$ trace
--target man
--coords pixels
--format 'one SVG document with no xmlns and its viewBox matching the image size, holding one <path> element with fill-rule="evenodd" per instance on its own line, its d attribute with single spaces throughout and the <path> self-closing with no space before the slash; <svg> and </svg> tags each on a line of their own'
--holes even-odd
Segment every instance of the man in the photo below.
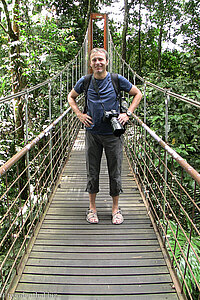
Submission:
<svg viewBox="0 0 200 300">
<path fill-rule="evenodd" d="M 81 112 L 76 102 L 76 98 L 84 91 L 84 76 L 79 80 L 71 91 L 68 96 L 68 102 L 79 119 L 86 126 L 86 156 L 87 178 L 87 189 L 89 196 L 90 205 L 85 219 L 90 223 L 97 223 L 99 222 L 95 203 L 96 195 L 99 191 L 99 178 L 101 158 L 103 149 L 104 149 L 107 161 L 110 185 L 110 195 L 113 199 L 112 212 L 112 224 L 121 224 L 124 219 L 121 211 L 118 205 L 119 199 L 119 195 L 122 190 L 121 185 L 121 168 L 123 152 L 123 137 L 114 135 L 110 123 L 103 120 L 104 111 L 119 110 L 119 102 L 111 80 L 111 76 L 109 72 L 107 72 L 108 58 L 108 54 L 106 50 L 101 48 L 95 48 L 91 50 L 89 58 L 91 67 L 93 72 L 93 77 L 90 82 L 87 94 L 87 112 L 85 113 Z M 123 125 L 128 121 L 130 116 L 135 110 L 141 101 L 142 95 L 139 89 L 122 76 L 118 74 L 120 89 L 126 91 L 134 98 L 126 113 L 120 113 L 118 117 L 119 122 Z"/>
</svg>

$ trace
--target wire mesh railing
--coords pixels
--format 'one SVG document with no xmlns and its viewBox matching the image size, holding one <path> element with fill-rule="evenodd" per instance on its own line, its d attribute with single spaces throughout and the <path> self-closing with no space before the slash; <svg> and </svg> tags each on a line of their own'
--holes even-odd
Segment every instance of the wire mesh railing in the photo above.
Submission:
<svg viewBox="0 0 200 300">
<path fill-rule="evenodd" d="M 1 125 L 5 122 L 10 125 L 7 130 L 0 126 L 1 132 L 1 142 L 8 136 L 9 130 L 9 139 L 5 150 L 1 151 L 0 170 L 0 230 L 1 236 L 0 249 L 0 266 L 1 278 L 0 297 L 4 298 L 6 291 L 14 276 L 18 271 L 22 259 L 27 252 L 27 248 L 46 207 L 47 207 L 64 165 L 68 157 L 81 125 L 79 121 L 68 107 L 67 100 L 67 95 L 79 78 L 87 73 L 87 56 L 88 44 L 87 35 L 80 50 L 74 59 L 59 73 L 45 81 L 37 85 L 13 95 L 8 96 L 0 99 L 0 106 L 2 113 L 0 117 Z M 16 108 L 16 99 L 22 103 L 23 108 L 21 112 L 23 116 L 22 123 L 17 129 L 14 120 L 14 112 Z M 25 135 L 20 144 L 16 139 L 16 132 L 22 128 Z M 83 99 L 80 97 L 80 106 Z"/>
<path fill-rule="evenodd" d="M 128 126 L 126 137 L 126 151 L 132 168 L 140 187 L 140 189 L 144 196 L 148 212 L 151 215 L 160 235 L 161 240 L 168 253 L 171 266 L 178 276 L 181 285 L 176 287 L 181 293 L 185 293 L 189 299 L 198 299 L 200 291 L 199 276 L 200 254 L 199 248 L 200 234 L 200 174 L 190 166 L 173 150 L 142 122 L 139 118 L 134 115 L 135 120 Z M 166 164 L 167 153 L 170 156 Z"/>
<path fill-rule="evenodd" d="M 1 234 L 1 263 L 0 267 L 1 273 L 1 299 L 5 295 L 6 289 L 8 285 L 11 281 L 14 275 L 18 273 L 18 266 L 26 252 L 31 238 L 51 198 L 51 196 L 62 172 L 64 166 L 73 146 L 80 128 L 80 123 L 70 109 L 68 109 L 38 136 L 28 144 L 4 165 L 0 168 L 1 194 L 0 198 L 1 204 L 1 218 L 0 222 Z"/>
</svg>

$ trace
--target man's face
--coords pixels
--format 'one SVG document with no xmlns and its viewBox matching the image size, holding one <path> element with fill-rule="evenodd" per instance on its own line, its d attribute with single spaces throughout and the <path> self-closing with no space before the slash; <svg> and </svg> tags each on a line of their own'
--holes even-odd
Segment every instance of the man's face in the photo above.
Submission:
<svg viewBox="0 0 200 300">
<path fill-rule="evenodd" d="M 95 74 L 100 74 L 105 72 L 106 70 L 106 66 L 108 65 L 108 61 L 106 59 L 106 54 L 103 52 L 95 52 L 91 54 L 90 59 L 90 65 L 92 69 L 94 74 L 97 73 Z"/>
</svg>

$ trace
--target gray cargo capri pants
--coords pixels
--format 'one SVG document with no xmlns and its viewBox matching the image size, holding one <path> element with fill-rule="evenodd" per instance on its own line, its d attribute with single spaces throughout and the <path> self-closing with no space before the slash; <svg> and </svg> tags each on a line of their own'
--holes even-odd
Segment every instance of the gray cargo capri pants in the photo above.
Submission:
<svg viewBox="0 0 200 300">
<path fill-rule="evenodd" d="M 86 157 L 87 179 L 87 186 L 86 191 L 92 194 L 99 192 L 99 177 L 101 161 L 102 154 L 104 149 L 107 160 L 108 171 L 109 175 L 110 191 L 110 196 L 114 197 L 119 195 L 122 191 L 121 178 L 121 173 L 123 154 L 123 137 L 117 137 L 113 135 L 103 135 L 93 134 L 86 130 L 85 140 L 86 148 Z"/>
</svg>

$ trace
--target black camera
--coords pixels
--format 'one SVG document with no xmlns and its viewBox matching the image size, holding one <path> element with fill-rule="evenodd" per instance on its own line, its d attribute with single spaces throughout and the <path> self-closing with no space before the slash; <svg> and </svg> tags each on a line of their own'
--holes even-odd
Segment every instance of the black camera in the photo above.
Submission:
<svg viewBox="0 0 200 300">
<path fill-rule="evenodd" d="M 104 111 L 104 115 L 103 120 L 105 122 L 110 122 L 113 132 L 114 135 L 118 137 L 125 132 L 125 130 L 124 126 L 120 123 L 118 119 L 119 114 L 116 110 L 113 110 L 109 111 Z"/>
</svg>

